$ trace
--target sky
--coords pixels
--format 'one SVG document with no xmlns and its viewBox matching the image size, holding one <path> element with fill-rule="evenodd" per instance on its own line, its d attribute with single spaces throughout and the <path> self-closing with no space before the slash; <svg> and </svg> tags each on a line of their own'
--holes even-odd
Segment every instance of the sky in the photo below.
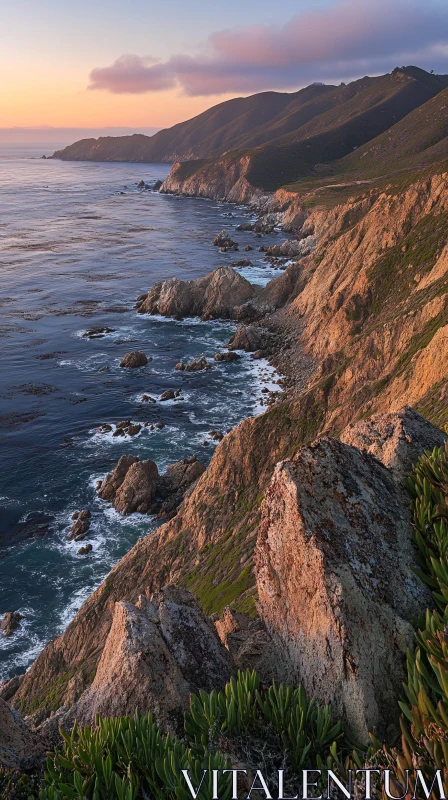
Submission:
<svg viewBox="0 0 448 800">
<path fill-rule="evenodd" d="M 267 90 L 294 91 L 314 81 L 337 83 L 370 74 L 381 74 L 403 64 L 414 64 L 448 74 L 448 3 L 444 0 L 256 0 L 227 0 L 219 3 L 211 0 L 11 0 L 0 0 L 0 141 L 28 135 L 37 136 L 36 129 L 50 141 L 61 139 L 61 129 L 91 133 L 133 130 L 149 133 L 189 118 L 228 98 Z"/>
</svg>

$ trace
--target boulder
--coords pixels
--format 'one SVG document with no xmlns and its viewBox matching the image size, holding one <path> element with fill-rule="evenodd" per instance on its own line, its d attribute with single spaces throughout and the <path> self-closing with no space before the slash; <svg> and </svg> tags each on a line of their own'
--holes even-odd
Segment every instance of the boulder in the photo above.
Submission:
<svg viewBox="0 0 448 800">
<path fill-rule="evenodd" d="M 336 716 L 342 717 L 349 732 L 359 741 L 367 742 L 369 731 L 393 736 L 397 734 L 399 711 L 397 702 L 406 673 L 406 651 L 414 642 L 413 623 L 431 602 L 430 594 L 413 572 L 414 558 L 409 497 L 406 502 L 390 471 L 374 457 L 337 440 L 322 437 L 309 446 L 302 446 L 294 458 L 277 464 L 264 499 L 255 555 L 259 613 L 278 648 L 278 656 L 290 681 L 302 681 L 308 694 L 323 702 L 332 702 Z"/>
<path fill-rule="evenodd" d="M 424 450 L 431 450 L 448 439 L 447 434 L 437 428 L 410 407 L 405 407 L 394 413 L 386 413 L 374 415 L 370 419 L 351 424 L 345 428 L 340 437 L 342 441 L 374 456 L 392 470 L 396 482 L 404 486 L 405 477 L 411 473 L 413 465 Z"/>
<path fill-rule="evenodd" d="M 237 250 L 238 246 L 237 242 L 233 241 L 230 236 L 229 233 L 224 230 L 223 229 L 213 241 L 213 245 L 219 247 L 222 251 L 233 250 Z"/>
<path fill-rule="evenodd" d="M 156 403 L 156 399 L 149 395 L 145 394 L 141 397 L 142 402 L 149 402 Z"/>
<path fill-rule="evenodd" d="M 135 351 L 126 354 L 120 363 L 120 367 L 127 368 L 138 368 L 144 366 L 148 363 L 148 358 L 144 352 Z"/>
<path fill-rule="evenodd" d="M 185 367 L 185 371 L 189 372 L 193 372 L 206 370 L 210 369 L 212 365 L 203 356 L 199 358 L 191 361 Z"/>
<path fill-rule="evenodd" d="M 199 316 L 204 319 L 221 318 L 233 318 L 238 308 L 259 293 L 260 287 L 253 286 L 243 277 L 230 267 L 220 267 L 204 277 L 196 280 L 182 281 L 176 277 L 156 284 L 143 300 L 138 302 L 137 309 L 139 313 L 147 313 L 180 318 L 195 316 Z"/>
<path fill-rule="evenodd" d="M 169 390 L 164 391 L 160 397 L 159 399 L 163 402 L 174 399 L 176 396 L 175 390 L 171 389 L 167 389 Z"/>
<path fill-rule="evenodd" d="M 163 181 L 159 180 L 156 180 L 152 187 L 153 191 L 159 191 L 159 190 L 163 184 Z"/>
<path fill-rule="evenodd" d="M 6 637 L 10 637 L 19 626 L 21 621 L 24 617 L 18 612 L 6 612 L 3 617 L 0 623 L 0 635 Z"/>
<path fill-rule="evenodd" d="M 243 350 L 247 352 L 255 352 L 263 348 L 266 343 L 267 333 L 260 328 L 252 325 L 248 326 L 240 325 L 235 333 L 230 340 L 228 346 L 231 351 L 236 350 Z"/>
<path fill-rule="evenodd" d="M 231 351 L 227 351 L 223 352 L 219 352 L 214 355 L 214 360 L 220 362 L 233 362 L 238 360 L 242 357 L 236 353 Z"/>
<path fill-rule="evenodd" d="M 243 258 L 236 261 L 231 264 L 231 267 L 234 268 L 248 267 L 252 266 L 252 262 L 247 258 Z"/>
<path fill-rule="evenodd" d="M 88 544 L 84 546 L 83 546 L 78 550 L 78 554 L 81 555 L 86 555 L 91 552 L 92 552 L 93 548 L 92 544 Z"/>
<path fill-rule="evenodd" d="M 82 724 L 91 724 L 97 714 L 109 717 L 133 715 L 137 709 L 143 714 L 151 712 L 159 726 L 166 731 L 178 732 L 182 730 L 182 713 L 189 708 L 189 693 L 223 688 L 231 673 L 232 661 L 228 652 L 221 643 L 211 621 L 205 616 L 189 591 L 169 586 L 148 599 L 142 595 L 135 605 L 128 602 L 117 602 L 110 631 L 92 684 L 80 698 L 70 714 Z"/>
<path fill-rule="evenodd" d="M 44 759 L 45 747 L 39 735 L 32 732 L 18 713 L 10 708 L 4 700 L 0 699 L 0 769 L 23 771 L 35 768 Z"/>
</svg>

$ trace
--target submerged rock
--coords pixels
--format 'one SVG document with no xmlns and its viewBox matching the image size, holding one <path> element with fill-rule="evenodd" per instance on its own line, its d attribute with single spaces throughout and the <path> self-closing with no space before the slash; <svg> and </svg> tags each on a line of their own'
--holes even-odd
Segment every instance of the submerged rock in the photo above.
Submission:
<svg viewBox="0 0 448 800">
<path fill-rule="evenodd" d="M 6 612 L 3 617 L 0 623 L 0 635 L 6 637 L 10 637 L 20 625 L 21 620 L 25 618 L 18 612 Z"/>
<path fill-rule="evenodd" d="M 188 709 L 190 694 L 202 690 L 222 689 L 232 673 L 232 660 L 226 648 L 222 645 L 210 620 L 201 610 L 189 591 L 169 585 L 148 599 L 142 594 L 135 605 L 128 602 L 116 602 L 112 623 L 92 685 L 86 690 L 70 713 L 70 717 L 82 724 L 93 723 L 97 714 L 106 717 L 133 715 L 137 709 L 143 714 L 151 712 L 159 726 L 166 731 L 179 732 L 182 728 L 182 714 Z"/>
<path fill-rule="evenodd" d="M 138 368 L 144 366 L 148 363 L 148 358 L 144 352 L 135 351 L 126 354 L 120 363 L 120 367 L 127 368 Z"/>
</svg>

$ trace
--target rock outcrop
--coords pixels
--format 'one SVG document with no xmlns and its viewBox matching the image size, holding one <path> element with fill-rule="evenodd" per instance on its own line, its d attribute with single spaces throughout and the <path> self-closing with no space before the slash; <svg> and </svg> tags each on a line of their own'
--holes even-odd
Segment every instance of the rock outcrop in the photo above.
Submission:
<svg viewBox="0 0 448 800">
<path fill-rule="evenodd" d="M 176 370 L 184 371 L 189 372 L 195 372 L 202 371 L 210 369 L 212 365 L 211 365 L 203 355 L 199 358 L 193 360 L 186 364 L 182 362 L 178 362 L 175 367 Z"/>
<path fill-rule="evenodd" d="M 136 307 L 139 313 L 159 314 L 179 318 L 198 316 L 203 319 L 226 318 L 234 318 L 237 313 L 237 309 L 256 296 L 258 288 L 250 283 L 230 267 L 220 267 L 204 277 L 196 280 L 184 281 L 174 278 L 156 284 L 143 300 L 138 301 Z"/>
<path fill-rule="evenodd" d="M 0 636 L 10 637 L 20 625 L 21 621 L 24 617 L 18 612 L 6 612 L 3 617 L 0 623 Z"/>
<path fill-rule="evenodd" d="M 181 715 L 189 706 L 190 693 L 204 690 L 222 689 L 232 672 L 232 659 L 220 641 L 212 623 L 204 614 L 190 593 L 174 586 L 168 586 L 148 599 L 142 594 L 135 605 L 121 601 L 116 604 L 112 623 L 93 683 L 82 696 L 69 715 L 84 724 L 92 723 L 96 715 L 111 716 L 134 715 L 136 708 L 142 713 L 153 713 L 157 724 L 165 730 L 177 732 L 181 727 Z"/>
<path fill-rule="evenodd" d="M 409 407 L 405 407 L 397 412 L 390 414 L 377 414 L 367 420 L 363 420 L 349 425 L 342 433 L 340 437 L 342 441 L 374 456 L 392 471 L 395 480 L 398 484 L 403 486 L 406 478 L 410 473 L 419 456 L 426 450 L 431 450 L 435 447 L 439 447 L 448 437 L 445 433 L 430 423 L 426 419 Z"/>
<path fill-rule="evenodd" d="M 80 540 L 84 538 L 90 527 L 91 513 L 87 508 L 74 513 L 72 516 L 73 523 L 69 535 L 69 539 Z"/>
<path fill-rule="evenodd" d="M 414 632 L 412 624 L 431 602 L 431 597 L 412 570 L 414 559 L 409 503 L 403 504 L 402 495 L 389 470 L 375 458 L 335 439 L 321 438 L 310 446 L 302 447 L 294 457 L 277 465 L 262 506 L 262 518 L 255 553 L 259 611 L 280 652 L 290 679 L 301 680 L 310 696 L 333 704 L 336 714 L 344 718 L 350 732 L 360 741 L 367 741 L 369 731 L 375 731 L 380 735 L 397 732 L 399 710 L 396 702 L 405 676 L 406 651 L 413 644 Z"/>
<path fill-rule="evenodd" d="M 30 730 L 18 713 L 10 708 L 4 700 L 0 699 L 0 768 L 21 771 L 30 769 L 37 766 L 44 756 L 44 744 L 39 736 Z"/>
<path fill-rule="evenodd" d="M 231 351 L 224 351 L 220 352 L 217 352 L 214 357 L 214 360 L 218 362 L 234 362 L 240 360 L 241 356 L 235 352 Z"/>
<path fill-rule="evenodd" d="M 122 456 L 113 471 L 107 475 L 99 488 L 98 493 L 101 499 L 111 502 L 116 510 L 125 515 L 135 512 L 146 514 L 158 514 L 162 517 L 170 518 L 175 512 L 186 492 L 199 478 L 205 470 L 204 466 L 193 456 L 169 466 L 164 475 L 160 475 L 156 464 L 151 460 L 140 461 L 137 457 L 129 456 Z"/>
<path fill-rule="evenodd" d="M 130 368 L 135 369 L 147 365 L 148 361 L 148 358 L 145 353 L 138 351 L 134 351 L 126 354 L 120 363 L 120 367 L 125 368 Z"/>
</svg>

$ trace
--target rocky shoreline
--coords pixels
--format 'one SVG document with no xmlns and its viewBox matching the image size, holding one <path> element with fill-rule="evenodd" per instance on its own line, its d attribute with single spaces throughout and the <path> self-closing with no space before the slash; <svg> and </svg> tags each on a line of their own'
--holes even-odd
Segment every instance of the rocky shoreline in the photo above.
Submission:
<svg viewBox="0 0 448 800">
<path fill-rule="evenodd" d="M 176 731 L 190 692 L 204 687 L 219 688 L 238 667 L 256 668 L 266 680 L 301 681 L 310 697 L 332 703 L 350 735 L 365 743 L 370 732 L 393 744 L 398 736 L 399 709 L 396 701 L 406 676 L 406 652 L 414 640 L 413 621 L 432 605 L 432 597 L 416 575 L 410 503 L 403 481 L 421 454 L 445 443 L 447 383 L 447 285 L 448 247 L 433 219 L 448 214 L 448 175 L 406 188 L 400 196 L 379 191 L 324 212 L 303 210 L 297 197 L 262 201 L 266 224 L 291 226 L 298 241 L 308 241 L 304 251 L 265 287 L 253 286 L 232 267 L 223 267 L 196 281 L 161 281 L 137 299 L 136 312 L 177 318 L 230 319 L 240 324 L 226 350 L 231 355 L 240 349 L 267 358 L 284 376 L 285 394 L 262 415 L 247 419 L 220 440 L 209 467 L 197 474 L 197 461 L 186 466 L 195 473 L 174 515 L 153 534 L 140 540 L 85 602 L 65 632 L 47 646 L 25 675 L 0 687 L 0 699 L 28 715 L 28 724 L 47 727 L 94 720 L 94 715 L 152 711 L 163 729 Z M 151 499 L 160 478 L 155 465 L 133 461 L 109 476 L 100 490 L 122 510 L 150 509 L 138 491 L 142 475 Z M 214 656 L 197 669 L 190 631 L 201 630 Z M 166 675 L 179 692 L 167 691 Z M 139 472 L 127 486 L 128 471 Z M 433 246 L 423 252 L 429 236 Z M 388 280 L 393 265 L 395 281 Z"/>
</svg>

